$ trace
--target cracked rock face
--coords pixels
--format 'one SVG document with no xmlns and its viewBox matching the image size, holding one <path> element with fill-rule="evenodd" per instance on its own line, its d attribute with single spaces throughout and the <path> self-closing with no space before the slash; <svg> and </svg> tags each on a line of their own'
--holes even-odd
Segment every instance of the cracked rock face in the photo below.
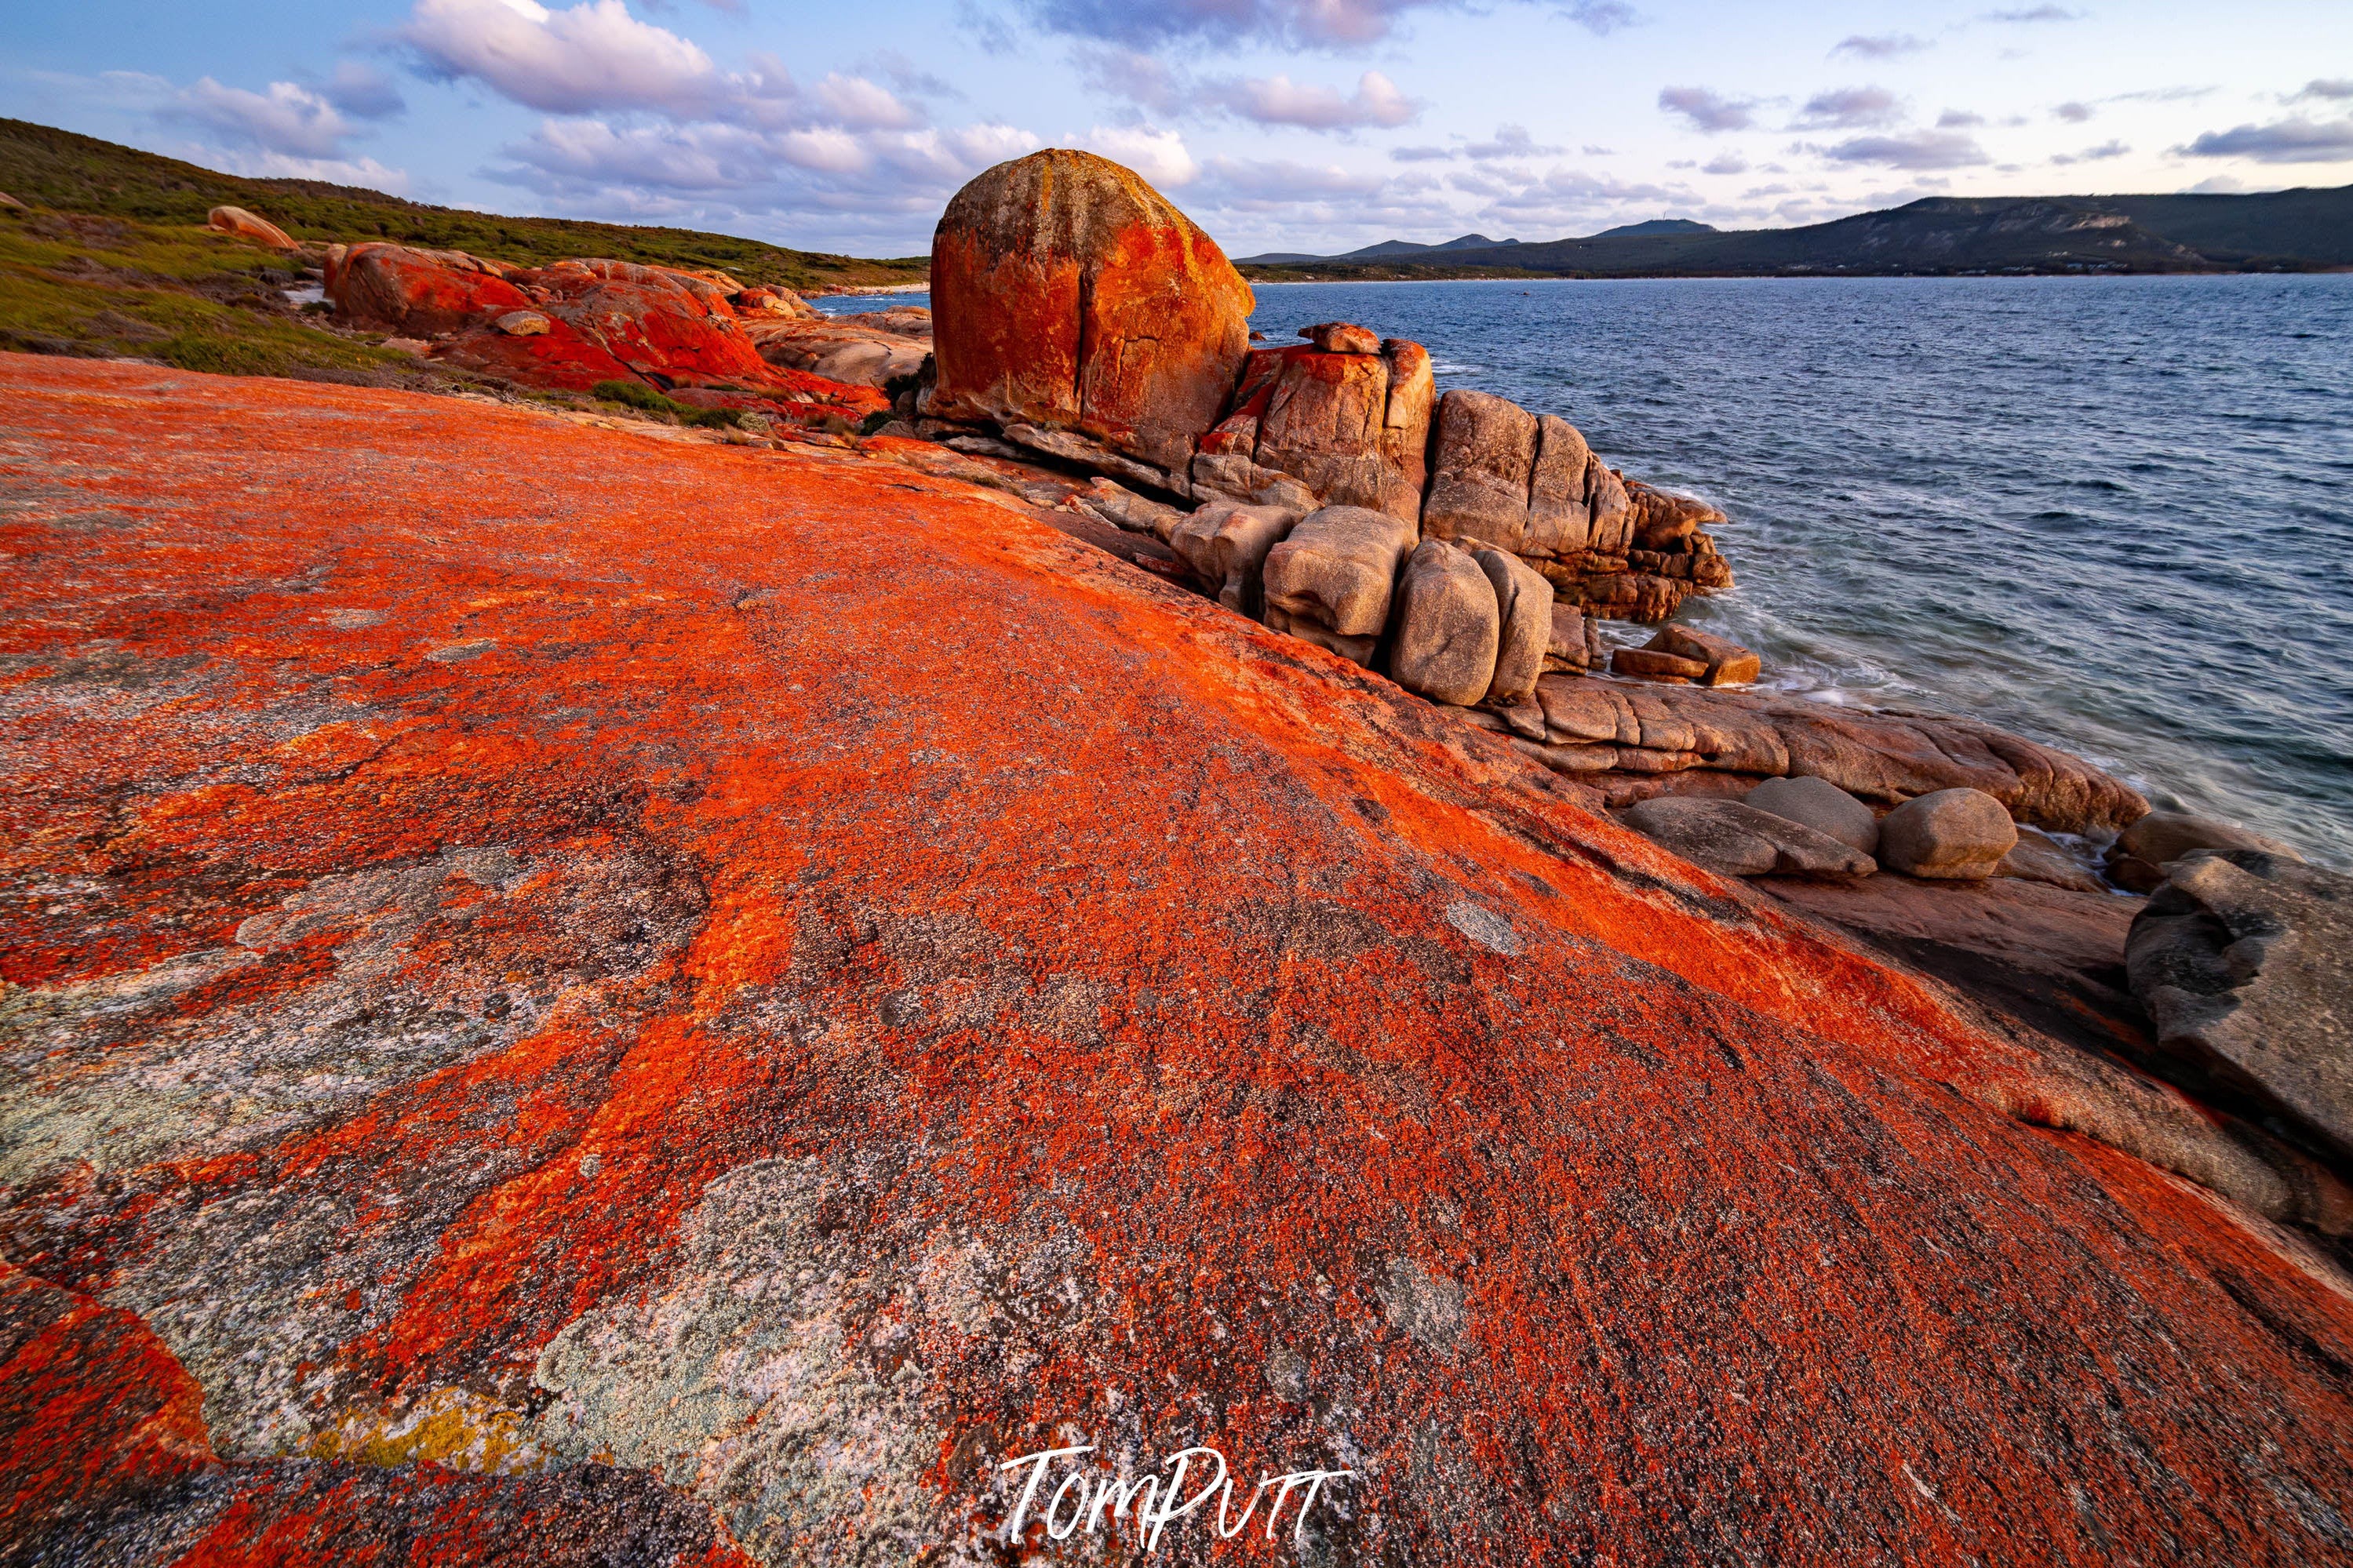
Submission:
<svg viewBox="0 0 2353 1568">
<path fill-rule="evenodd" d="M 1894 1561 L 2326 1563 L 2353 1552 L 2353 1294 L 2296 1223 L 2313 1213 L 2181 1095 L 1977 1015 L 1591 812 L 1543 765 L 1345 661 L 1236 616 L 953 481 L 877 462 L 669 443 L 456 399 L 0 354 L 0 866 L 8 1184 L 0 1189 L 0 1535 L 54 1563 L 825 1563 L 1124 1561 L 1135 1539 L 1003 1542 L 1017 1456 L 1083 1444 L 1091 1479 L 1135 1484 L 1187 1445 L 1216 1446 L 1240 1476 L 1345 1468 L 1294 1561 L 1393 1563 L 1816 1562 L 1831 1541 Z M 1694 717 L 1641 703 L 1588 714 L 1547 696 L 1546 716 L 1656 739 Z M 1198 1518 L 1167 1531 L 1155 1561 L 1228 1563 Z"/>
<path fill-rule="evenodd" d="M 2135 921 L 2126 952 L 2132 989 L 2150 1013 L 2161 1047 L 2207 1068 L 2345 1156 L 2353 1156 L 2353 877 L 2255 849 L 2202 849 L 2170 863 L 2167 879 Z"/>
</svg>

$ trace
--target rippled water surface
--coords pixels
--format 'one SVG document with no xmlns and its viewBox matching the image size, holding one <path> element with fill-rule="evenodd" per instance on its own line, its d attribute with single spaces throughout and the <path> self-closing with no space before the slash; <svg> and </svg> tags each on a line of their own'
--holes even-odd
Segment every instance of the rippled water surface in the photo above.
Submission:
<svg viewBox="0 0 2353 1568">
<path fill-rule="evenodd" d="M 2103 763 L 2159 801 L 2238 819 L 2338 864 L 2353 864 L 2353 275 L 2295 278 L 1726 280 L 1261 286 L 1254 326 L 1280 342 L 1308 322 L 1347 318 L 1429 346 L 1444 386 L 1474 385 L 1572 419 L 1615 466 L 1714 500 L 1735 520 L 1717 532 L 1741 586 L 1683 611 L 1760 648 L 1777 682 L 1828 698 L 1933 707 L 1979 716 Z"/>
</svg>

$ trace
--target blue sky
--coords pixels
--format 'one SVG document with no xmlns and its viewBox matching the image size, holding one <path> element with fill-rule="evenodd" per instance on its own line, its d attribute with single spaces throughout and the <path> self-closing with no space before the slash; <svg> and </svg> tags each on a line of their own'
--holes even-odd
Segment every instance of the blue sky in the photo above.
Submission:
<svg viewBox="0 0 2353 1568">
<path fill-rule="evenodd" d="M 2238 0 L 2234 4 L 1750 5 L 1670 0 L 914 0 L 868 7 L 733 0 L 221 0 L 202 6 L 79 0 L 67 6 L 16 6 L 0 24 L 0 110 L 247 174 L 308 174 L 498 211 L 667 222 L 858 254 L 917 254 L 948 194 L 981 167 L 1045 144 L 1089 146 L 1138 167 L 1238 255 L 1271 248 L 1344 249 L 1381 238 L 1555 237 L 1662 215 L 1744 227 L 1806 223 L 1926 195 L 2263 189 L 2353 183 L 2353 4 Z"/>
</svg>

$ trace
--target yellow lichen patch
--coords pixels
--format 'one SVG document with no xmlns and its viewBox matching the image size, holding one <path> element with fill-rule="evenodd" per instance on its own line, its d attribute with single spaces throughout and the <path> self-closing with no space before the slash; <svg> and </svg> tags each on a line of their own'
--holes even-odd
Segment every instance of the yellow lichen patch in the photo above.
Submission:
<svg viewBox="0 0 2353 1568">
<path fill-rule="evenodd" d="M 523 1414 L 459 1388 L 442 1388 L 405 1407 L 346 1411 L 332 1427 L 313 1434 L 304 1447 L 310 1456 L 388 1468 L 427 1460 L 453 1469 L 510 1476 L 536 1470 L 545 1463 L 545 1455 L 526 1435 Z"/>
</svg>

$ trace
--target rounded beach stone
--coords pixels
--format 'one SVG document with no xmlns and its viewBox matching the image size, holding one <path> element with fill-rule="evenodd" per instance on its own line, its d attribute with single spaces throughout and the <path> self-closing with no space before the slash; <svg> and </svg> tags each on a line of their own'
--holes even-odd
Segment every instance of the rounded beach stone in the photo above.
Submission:
<svg viewBox="0 0 2353 1568">
<path fill-rule="evenodd" d="M 1819 831 L 1867 855 L 1876 854 L 1881 837 L 1878 819 L 1868 805 L 1825 779 L 1810 776 L 1768 778 L 1744 796 L 1746 805 Z"/>
<path fill-rule="evenodd" d="M 2006 807 L 1990 795 L 1969 788 L 1950 788 L 1924 795 L 1904 803 L 1880 822 L 1879 858 L 1888 868 L 1918 878 L 1939 879 L 1980 879 L 1990 876 L 2017 841 L 2017 829 Z"/>
</svg>

